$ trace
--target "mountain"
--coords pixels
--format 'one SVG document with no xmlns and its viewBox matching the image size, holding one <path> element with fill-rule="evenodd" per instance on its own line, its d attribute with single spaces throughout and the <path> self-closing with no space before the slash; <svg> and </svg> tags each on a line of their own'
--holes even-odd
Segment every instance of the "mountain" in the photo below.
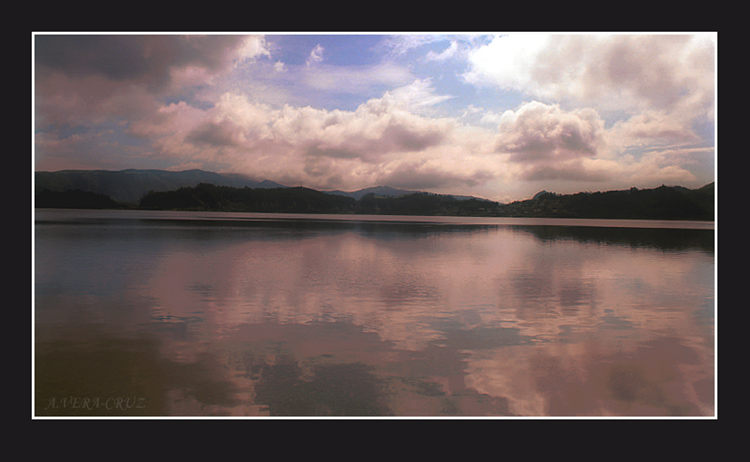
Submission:
<svg viewBox="0 0 750 462">
<path fill-rule="evenodd" d="M 328 193 L 306 188 L 275 188 L 265 189 L 237 188 L 207 184 L 170 191 L 149 193 L 140 201 L 140 208 L 151 209 L 203 210 L 257 212 L 343 213 L 362 214 L 527 217 L 572 218 L 714 220 L 714 183 L 701 188 L 692 190 L 678 186 L 639 190 L 633 187 L 629 190 L 561 195 L 544 191 L 531 199 L 504 204 L 480 199 L 457 199 L 450 195 L 417 192 L 395 196 L 378 195 L 371 192 L 357 199 L 345 195 Z"/>
<path fill-rule="evenodd" d="M 396 215 L 442 215 L 463 216 L 486 215 L 494 209 L 487 204 L 497 205 L 491 201 L 468 200 L 460 200 L 447 195 L 418 192 L 396 196 L 377 195 L 372 191 L 358 199 L 341 194 L 333 194 L 302 187 L 257 189 L 249 188 L 238 188 L 201 183 L 195 187 L 184 187 L 174 191 L 154 192 L 149 193 L 140 201 L 139 208 L 154 210 L 184 210 L 249 212 L 312 213 L 387 214 Z"/>
<path fill-rule="evenodd" d="M 392 197 L 380 196 L 371 193 L 365 195 L 357 201 L 355 213 L 376 214 L 405 215 L 465 216 L 496 216 L 500 209 L 501 204 L 483 199 L 471 198 L 464 196 L 456 196 L 444 194 L 438 194 L 423 192 L 416 192 Z"/>
<path fill-rule="evenodd" d="M 76 190 L 57 191 L 55 192 L 45 189 L 36 194 L 35 201 L 35 207 L 42 208 L 68 208 L 91 209 L 114 209 L 123 208 L 122 204 L 116 202 L 106 195 L 86 191 Z"/>
<path fill-rule="evenodd" d="M 388 186 L 375 186 L 349 192 L 337 190 L 331 191 L 323 191 L 329 194 L 341 195 L 353 198 L 359 200 L 368 194 L 372 194 L 377 197 L 385 197 L 394 198 L 414 194 L 435 194 L 420 191 L 399 189 Z M 490 202 L 490 200 L 473 196 L 444 194 L 436 194 L 434 195 L 447 196 L 457 200 L 476 200 Z"/>
<path fill-rule="evenodd" d="M 136 204 L 150 191 L 158 192 L 171 191 L 184 187 L 194 187 L 201 183 L 240 188 L 283 188 L 287 186 L 268 180 L 256 181 L 239 174 L 218 173 L 200 170 L 172 171 L 149 169 L 128 169 L 119 171 L 99 170 L 65 170 L 53 172 L 40 171 L 35 173 L 35 188 L 38 193 L 47 190 L 52 192 L 79 191 L 105 195 L 120 203 Z M 373 194 L 378 197 L 398 197 L 416 193 L 420 191 L 400 189 L 388 186 L 376 186 L 349 192 L 340 190 L 330 191 L 323 191 L 324 193 L 344 196 L 358 200 L 368 194 Z M 452 196 L 460 200 L 477 199 L 469 196 Z"/>
<path fill-rule="evenodd" d="M 347 196 L 334 195 L 303 187 L 261 188 L 238 188 L 202 183 L 194 187 L 184 187 L 173 191 L 151 192 L 144 196 L 139 204 L 139 208 L 150 210 L 184 210 L 250 212 L 303 213 L 353 213 L 356 200 Z"/>
<path fill-rule="evenodd" d="M 415 193 L 418 191 L 403 190 L 387 186 L 376 186 L 362 189 L 356 191 L 348 192 L 338 190 L 330 191 L 323 191 L 329 194 L 341 195 L 353 198 L 358 200 L 368 194 L 373 194 L 377 196 L 388 197 L 397 197 Z"/>
<path fill-rule="evenodd" d="M 633 219 L 641 219 L 714 220 L 714 196 L 715 184 L 714 182 L 693 190 L 679 186 L 661 186 L 651 189 L 637 189 L 597 192 L 583 192 L 565 195 L 542 191 L 536 194 L 532 199 L 514 202 L 500 206 L 501 216 L 529 217 Z"/>
<path fill-rule="evenodd" d="M 458 195 L 449 195 L 454 199 L 463 201 L 468 200 L 473 200 L 485 202 L 495 202 L 488 199 L 483 198 L 474 196 Z"/>
<path fill-rule="evenodd" d="M 36 207 L 97 208 L 131 208 L 263 212 L 339 213 L 418 215 L 625 219 L 692 220 L 714 220 L 715 183 L 710 183 L 698 189 L 663 185 L 656 188 L 563 194 L 541 191 L 529 199 L 505 204 L 479 198 L 403 190 L 386 186 L 371 187 L 352 192 L 336 191 L 319 191 L 302 187 L 291 188 L 268 180 L 255 181 L 241 175 L 221 174 L 199 170 L 172 172 L 159 170 L 83 171 L 68 170 L 57 172 L 36 172 Z"/>
<path fill-rule="evenodd" d="M 35 187 L 37 194 L 45 190 L 53 192 L 61 192 L 74 190 L 106 195 L 117 202 L 135 204 L 150 191 L 169 191 L 184 187 L 196 186 L 201 183 L 208 183 L 222 186 L 260 188 L 276 188 L 285 186 L 268 180 L 256 181 L 240 174 L 223 174 L 199 170 L 174 171 L 135 169 L 127 169 L 118 171 L 98 170 L 65 170 L 53 172 L 35 172 Z"/>
</svg>

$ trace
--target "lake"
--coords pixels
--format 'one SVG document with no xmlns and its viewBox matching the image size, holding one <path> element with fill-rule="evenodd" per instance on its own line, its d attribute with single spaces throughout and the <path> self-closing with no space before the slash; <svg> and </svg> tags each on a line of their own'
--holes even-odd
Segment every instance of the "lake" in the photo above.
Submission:
<svg viewBox="0 0 750 462">
<path fill-rule="evenodd" d="M 715 246 L 713 223 L 653 221 L 374 216 L 36 209 L 34 219 L 33 366 L 34 416 L 55 416 L 428 417 L 711 417 L 715 415 L 716 313 Z"/>
</svg>

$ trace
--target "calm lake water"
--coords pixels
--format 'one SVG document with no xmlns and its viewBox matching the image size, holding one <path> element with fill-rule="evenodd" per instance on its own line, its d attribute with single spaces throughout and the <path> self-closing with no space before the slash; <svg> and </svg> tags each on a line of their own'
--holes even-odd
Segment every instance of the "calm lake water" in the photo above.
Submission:
<svg viewBox="0 0 750 462">
<path fill-rule="evenodd" d="M 570 220 L 57 210 L 36 209 L 34 232 L 34 375 L 35 415 L 144 416 L 521 416 L 715 416 L 715 258 L 713 223 L 604 220 Z"/>
</svg>

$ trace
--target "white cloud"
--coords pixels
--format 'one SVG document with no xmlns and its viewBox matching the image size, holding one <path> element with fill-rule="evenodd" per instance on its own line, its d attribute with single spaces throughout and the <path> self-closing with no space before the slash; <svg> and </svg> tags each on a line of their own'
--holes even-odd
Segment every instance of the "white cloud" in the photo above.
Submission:
<svg viewBox="0 0 750 462">
<path fill-rule="evenodd" d="M 395 87 L 404 85 L 414 80 L 414 76 L 408 68 L 387 62 L 372 65 L 342 66 L 319 65 L 308 67 L 300 71 L 299 75 L 300 81 L 315 90 L 330 91 L 353 94 L 367 92 L 377 86 Z"/>
<path fill-rule="evenodd" d="M 473 49 L 486 43 L 498 34 L 494 33 L 465 33 L 459 32 L 457 33 L 399 34 L 387 36 L 379 45 L 379 48 L 385 50 L 388 56 L 396 58 L 401 57 L 417 49 L 441 42 L 451 41 L 442 52 L 438 53 L 431 50 L 425 55 L 425 60 L 443 60 L 451 57 L 455 57 L 462 53 L 468 49 Z"/>
<path fill-rule="evenodd" d="M 458 51 L 458 44 L 454 39 L 446 49 L 439 53 L 431 51 L 427 53 L 426 58 L 429 61 L 444 61 L 456 55 Z"/>
<path fill-rule="evenodd" d="M 629 118 L 615 123 L 608 131 L 608 137 L 611 148 L 617 151 L 622 151 L 629 148 L 640 147 L 665 146 L 676 146 L 699 142 L 700 138 L 690 127 L 689 120 L 685 120 L 678 114 L 669 114 L 662 111 L 645 111 Z"/>
<path fill-rule="evenodd" d="M 488 44 L 481 46 L 470 52 L 468 59 L 471 67 L 464 77 L 469 83 L 494 85 L 504 89 L 509 89 L 523 91 L 536 96 L 539 91 L 530 77 L 531 69 L 539 55 L 548 45 L 549 36 L 545 34 L 517 34 L 498 36 Z"/>
<path fill-rule="evenodd" d="M 261 56 L 270 57 L 270 52 L 266 46 L 265 37 L 261 36 L 246 36 L 243 40 L 237 51 L 237 58 L 239 62 L 249 60 L 253 60 Z"/>
<path fill-rule="evenodd" d="M 381 46 L 388 50 L 388 53 L 393 56 L 401 56 L 412 50 L 420 47 L 443 39 L 443 37 L 439 35 L 429 34 L 401 34 L 389 36 L 381 43 Z"/>
<path fill-rule="evenodd" d="M 480 123 L 488 125 L 498 126 L 502 118 L 502 113 L 495 112 L 491 111 L 483 111 L 481 114 Z"/>
<path fill-rule="evenodd" d="M 574 34 L 516 33 L 497 37 L 490 43 L 472 50 L 468 58 L 470 69 L 463 77 L 470 83 L 496 86 L 503 89 L 519 91 L 532 97 L 572 104 L 595 105 L 602 110 L 637 110 L 689 111 L 695 115 L 706 115 L 713 107 L 715 44 L 714 36 L 709 34 L 676 35 L 600 34 Z"/>
<path fill-rule="evenodd" d="M 433 106 L 454 97 L 450 95 L 437 95 L 430 79 L 426 79 L 420 79 L 416 80 L 410 84 L 395 89 L 386 93 L 383 98 L 386 99 L 391 99 L 393 103 L 402 106 L 411 110 L 416 111 L 427 106 Z"/>
<path fill-rule="evenodd" d="M 324 49 L 320 44 L 316 44 L 316 45 L 310 53 L 306 61 L 306 65 L 309 66 L 322 62 Z"/>
</svg>

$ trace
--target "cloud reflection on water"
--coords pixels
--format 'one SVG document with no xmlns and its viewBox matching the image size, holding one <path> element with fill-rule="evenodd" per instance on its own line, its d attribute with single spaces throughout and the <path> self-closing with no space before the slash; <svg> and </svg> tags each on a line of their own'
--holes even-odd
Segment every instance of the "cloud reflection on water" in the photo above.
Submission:
<svg viewBox="0 0 750 462">
<path fill-rule="evenodd" d="M 631 245 L 622 232 L 592 234 L 511 227 L 394 226 L 278 223 L 225 228 L 221 226 L 118 228 L 80 240 L 77 235 L 41 234 L 41 261 L 51 269 L 64 267 L 67 255 L 84 255 L 88 264 L 62 279 L 42 270 L 37 298 L 37 324 L 57 326 L 38 337 L 43 345 L 74 345 L 90 337 L 67 315 L 76 310 L 93 319 L 115 339 L 151 338 L 149 360 L 130 367 L 119 363 L 121 377 L 141 376 L 159 398 L 158 414 L 443 415 L 708 415 L 713 413 L 713 329 L 704 307 L 713 297 L 713 255 L 690 236 L 685 246 L 671 239 L 666 254 L 659 238 L 649 241 L 641 232 Z M 111 283 L 80 299 L 75 291 L 86 291 L 85 279 L 108 276 Z M 112 262 L 91 248 L 103 248 L 118 255 L 120 267 L 144 270 L 111 272 Z M 57 347 L 39 349 L 43 364 L 55 363 Z M 82 350 L 81 364 L 98 349 Z"/>
</svg>

